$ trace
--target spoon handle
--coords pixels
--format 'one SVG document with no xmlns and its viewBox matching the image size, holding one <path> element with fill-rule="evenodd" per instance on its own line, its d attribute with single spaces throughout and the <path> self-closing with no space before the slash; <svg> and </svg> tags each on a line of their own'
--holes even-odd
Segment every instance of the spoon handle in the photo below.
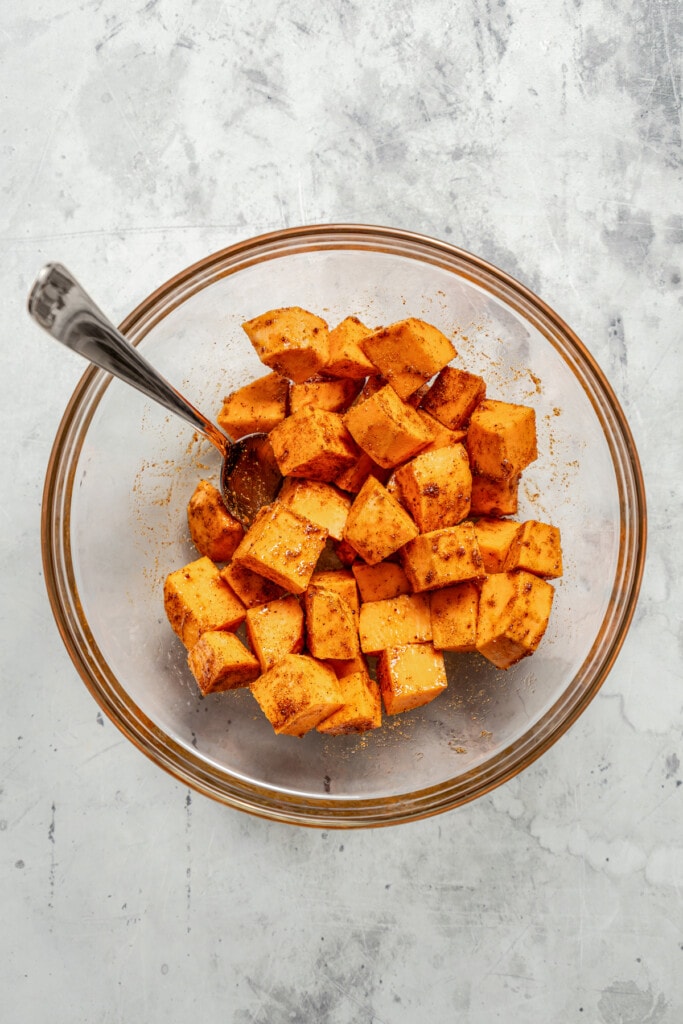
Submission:
<svg viewBox="0 0 683 1024">
<path fill-rule="evenodd" d="M 41 270 L 31 290 L 28 301 L 28 311 L 32 318 L 54 338 L 98 367 L 129 384 L 183 419 L 207 437 L 225 457 L 231 443 L 222 432 L 193 406 L 155 370 L 110 322 L 66 268 L 59 263 L 50 263 Z"/>
</svg>

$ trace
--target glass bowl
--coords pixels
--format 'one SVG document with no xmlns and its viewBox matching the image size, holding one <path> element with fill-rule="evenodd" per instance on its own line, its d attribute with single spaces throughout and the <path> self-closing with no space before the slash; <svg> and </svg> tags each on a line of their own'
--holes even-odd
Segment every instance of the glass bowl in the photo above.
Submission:
<svg viewBox="0 0 683 1024">
<path fill-rule="evenodd" d="M 360 736 L 326 737 L 314 732 L 301 739 L 275 735 L 248 689 L 201 698 L 187 668 L 185 651 L 166 622 L 161 595 L 164 577 L 197 556 L 188 539 L 185 505 L 200 477 L 218 478 L 218 455 L 188 427 L 132 389 L 90 366 L 76 389 L 60 425 L 48 467 L 43 506 L 42 537 L 46 582 L 56 621 L 73 662 L 99 705 L 130 741 L 184 784 L 236 808 L 280 821 L 331 828 L 394 824 L 445 811 L 485 793 L 527 767 L 557 740 L 593 699 L 617 656 L 633 615 L 642 573 L 645 547 L 645 501 L 641 471 L 628 425 L 609 384 L 583 344 L 547 305 L 518 282 L 479 258 L 446 243 L 396 229 L 354 225 L 322 225 L 267 234 L 227 248 L 182 271 L 143 302 L 120 326 L 124 333 L 204 414 L 216 416 L 224 395 L 264 372 L 240 323 L 270 308 L 298 304 L 322 316 L 332 325 L 352 313 L 372 327 L 412 316 L 428 320 L 456 342 L 456 364 L 485 377 L 490 397 L 532 405 L 536 411 L 540 457 L 523 473 L 518 519 L 535 518 L 560 526 L 565 559 L 548 630 L 536 654 L 504 672 L 477 655 L 447 655 L 448 690 L 426 707 L 385 720 L 381 730 Z"/>
</svg>

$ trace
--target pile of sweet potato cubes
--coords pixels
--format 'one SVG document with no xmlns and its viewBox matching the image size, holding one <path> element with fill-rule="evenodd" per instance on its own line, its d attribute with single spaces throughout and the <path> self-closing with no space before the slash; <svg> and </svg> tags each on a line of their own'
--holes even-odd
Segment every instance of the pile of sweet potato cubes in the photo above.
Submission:
<svg viewBox="0 0 683 1024">
<path fill-rule="evenodd" d="M 534 409 L 488 398 L 483 378 L 450 365 L 457 352 L 449 339 L 434 326 L 412 317 L 374 331 L 350 316 L 331 331 L 323 319 L 297 306 L 270 311 L 242 325 L 268 373 L 226 397 L 217 422 L 232 439 L 265 430 L 284 479 L 277 501 L 261 509 L 247 531 L 227 513 L 217 488 L 203 479 L 189 501 L 188 522 L 193 541 L 201 557 L 166 577 L 164 604 L 172 628 L 188 649 L 188 663 L 202 694 L 248 686 L 276 732 L 301 736 L 312 729 L 334 736 L 379 728 L 383 716 L 412 710 L 436 698 L 447 686 L 443 651 L 478 652 L 501 669 L 534 652 L 546 629 L 554 592 L 549 580 L 563 573 L 559 531 L 552 524 L 515 521 L 520 474 L 538 456 Z M 376 681 L 369 672 L 367 657 L 376 658 Z M 248 647 L 235 633 L 244 622 Z"/>
</svg>

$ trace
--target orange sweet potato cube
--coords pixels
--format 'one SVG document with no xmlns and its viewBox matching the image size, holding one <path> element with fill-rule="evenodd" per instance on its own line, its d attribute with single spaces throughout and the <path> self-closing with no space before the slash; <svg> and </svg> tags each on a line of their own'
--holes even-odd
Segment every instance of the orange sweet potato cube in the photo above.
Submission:
<svg viewBox="0 0 683 1024">
<path fill-rule="evenodd" d="M 187 509 L 188 526 L 192 540 L 199 553 L 215 562 L 226 562 L 231 558 L 244 534 L 243 526 L 228 512 L 218 489 L 207 480 L 201 480 L 190 498 Z"/>
<path fill-rule="evenodd" d="M 208 557 L 204 556 L 167 575 L 164 585 L 164 605 L 167 617 L 174 631 L 188 649 L 194 647 L 203 632 L 218 630 L 231 630 L 237 628 L 245 618 L 246 611 L 244 606 L 221 576 L 217 567 Z"/>
<path fill-rule="evenodd" d="M 422 449 L 422 453 L 451 445 L 463 443 L 466 439 L 466 430 L 454 430 L 450 429 L 441 423 L 422 408 L 417 408 L 417 412 L 423 422 L 432 433 L 432 439 L 429 444 Z"/>
<path fill-rule="evenodd" d="M 402 503 L 411 514 L 420 531 L 424 533 L 459 523 L 469 514 L 470 506 L 472 477 L 467 453 L 463 445 L 453 445 L 420 454 L 396 470 L 396 477 L 400 490 Z"/>
<path fill-rule="evenodd" d="M 197 642 L 190 650 L 188 656 L 188 665 L 203 695 L 249 686 L 259 675 L 260 669 L 258 661 L 233 633 L 222 631 L 207 631 L 202 634 Z"/>
<path fill-rule="evenodd" d="M 341 473 L 355 464 L 358 454 L 356 446 L 340 414 L 305 405 L 299 412 L 286 418 L 272 430 L 269 436 L 274 455 L 283 476 L 301 477 L 324 482 L 331 482 Z"/>
<path fill-rule="evenodd" d="M 473 524 L 483 562 L 483 568 L 487 574 L 502 572 L 505 567 L 505 563 L 510 546 L 519 529 L 520 524 L 515 521 L 490 517 L 482 517 Z"/>
<path fill-rule="evenodd" d="M 266 578 L 248 569 L 243 565 L 232 561 L 220 570 L 221 578 L 229 585 L 242 602 L 246 608 L 251 608 L 277 599 L 285 594 L 285 589 Z"/>
<path fill-rule="evenodd" d="M 321 662 L 306 655 L 288 654 L 251 684 L 251 691 L 276 733 L 301 737 L 340 708 L 345 703 L 339 682 L 333 670 Z"/>
<path fill-rule="evenodd" d="M 355 464 L 334 478 L 334 485 L 344 491 L 355 493 L 359 491 L 367 478 L 372 475 L 383 484 L 388 477 L 391 470 L 385 469 L 374 462 L 366 452 L 360 451 Z"/>
<path fill-rule="evenodd" d="M 400 399 L 390 385 L 385 385 L 369 397 L 351 407 L 344 416 L 344 422 L 356 442 L 376 463 L 385 468 L 392 468 L 414 455 L 431 442 L 433 435 L 416 410 Z"/>
<path fill-rule="evenodd" d="M 414 644 L 432 641 L 432 627 L 428 596 L 420 594 L 400 595 L 395 598 L 361 604 L 359 623 L 359 633 L 361 650 L 367 654 L 375 654 L 385 648 L 403 644 Z"/>
<path fill-rule="evenodd" d="M 518 476 L 537 456 L 535 413 L 532 407 L 485 399 L 476 408 L 472 414 L 467 433 L 467 446 L 473 472 L 494 479 L 510 479 Z"/>
<path fill-rule="evenodd" d="M 431 643 L 392 646 L 379 654 L 377 665 L 377 677 L 380 687 L 386 713 L 391 715 L 411 710 L 429 703 L 443 692 L 448 685 L 443 656 Z"/>
<path fill-rule="evenodd" d="M 477 474 L 473 474 L 470 510 L 470 515 L 498 517 L 517 514 L 518 505 L 519 475 L 506 479 L 496 480 Z"/>
<path fill-rule="evenodd" d="M 292 593 L 303 593 L 308 585 L 327 537 L 327 531 L 282 505 L 277 502 L 260 509 L 233 557 L 233 561 L 268 579 Z"/>
<path fill-rule="evenodd" d="M 375 372 L 374 366 L 365 354 L 360 346 L 360 341 L 374 332 L 367 327 L 355 316 L 349 316 L 340 322 L 329 334 L 329 358 L 325 368 L 325 373 L 335 377 L 357 379 L 362 380 Z"/>
<path fill-rule="evenodd" d="M 299 307 L 289 307 L 271 310 L 243 323 L 243 327 L 261 361 L 276 372 L 296 382 L 303 382 L 318 373 L 329 359 L 329 334 L 327 322 L 310 312 Z"/>
<path fill-rule="evenodd" d="M 362 382 L 354 379 L 327 379 L 318 376 L 302 383 L 292 383 L 289 392 L 289 407 L 292 414 L 309 405 L 332 412 L 344 412 L 356 398 L 361 389 Z"/>
<path fill-rule="evenodd" d="M 350 659 L 330 659 L 326 660 L 326 664 L 333 669 L 339 680 L 346 676 L 356 672 L 363 672 L 368 675 L 367 661 L 364 656 L 359 650 L 358 654 Z"/>
<path fill-rule="evenodd" d="M 373 476 L 368 478 L 353 502 L 344 529 L 344 538 L 368 564 L 376 564 L 389 556 L 418 534 L 418 528 L 408 514 L 380 483 Z"/>
<path fill-rule="evenodd" d="M 486 384 L 482 377 L 454 367 L 446 366 L 439 373 L 421 403 L 421 407 L 444 425 L 452 430 L 460 429 L 467 424 L 475 407 L 486 397 Z"/>
<path fill-rule="evenodd" d="M 337 570 L 328 570 L 316 571 L 311 578 L 309 587 L 319 586 L 337 593 L 349 606 L 357 622 L 360 604 L 358 596 L 358 589 L 354 575 L 349 569 L 339 569 Z"/>
<path fill-rule="evenodd" d="M 562 573 L 562 554 L 559 528 L 552 525 L 532 520 L 521 523 L 510 546 L 504 566 L 505 571 L 522 569 L 547 579 L 560 577 Z"/>
<path fill-rule="evenodd" d="M 379 685 L 368 675 L 367 671 L 358 671 L 339 678 L 340 687 L 344 702 L 338 710 L 318 724 L 317 731 L 326 735 L 342 735 L 365 732 L 380 727 L 382 722 L 381 701 Z"/>
<path fill-rule="evenodd" d="M 278 495 L 278 501 L 282 504 L 327 530 L 330 537 L 338 540 L 342 539 L 344 526 L 352 503 L 350 497 L 328 483 L 293 477 L 289 477 L 284 480 Z"/>
<path fill-rule="evenodd" d="M 545 580 L 524 570 L 494 574 L 487 577 L 481 587 L 477 628 L 477 650 L 498 668 L 505 669 L 513 665 L 536 650 L 546 630 L 554 596 L 553 587 Z"/>
<path fill-rule="evenodd" d="M 381 329 L 360 342 L 361 348 L 400 397 L 405 400 L 446 365 L 456 354 L 456 350 L 448 338 L 434 326 L 415 318 L 408 318 Z"/>
<path fill-rule="evenodd" d="M 484 575 L 483 564 L 472 523 L 466 522 L 457 525 L 423 534 L 406 544 L 401 553 L 402 564 L 412 588 L 415 593 L 436 589 L 466 580 L 480 578 Z"/>
<path fill-rule="evenodd" d="M 465 653 L 475 651 L 479 600 L 479 586 L 471 580 L 430 592 L 430 605 L 434 648 Z"/>
<path fill-rule="evenodd" d="M 222 407 L 217 416 L 217 423 L 225 433 L 234 440 L 255 432 L 268 432 L 286 416 L 289 390 L 289 381 L 278 373 L 272 372 L 240 388 L 224 398 Z"/>
<path fill-rule="evenodd" d="M 330 590 L 318 585 L 309 585 L 305 595 L 306 633 L 307 647 L 314 658 L 343 660 L 355 657 L 359 651 L 358 628 L 352 608 L 337 591 Z"/>
<path fill-rule="evenodd" d="M 304 613 L 295 595 L 288 595 L 247 610 L 245 621 L 248 641 L 260 665 L 262 671 L 266 671 L 288 654 L 299 654 L 304 648 Z"/>
<path fill-rule="evenodd" d="M 411 590 L 407 577 L 402 567 L 398 564 L 390 562 L 381 562 L 374 565 L 359 563 L 353 564 L 352 569 L 363 602 L 369 602 L 395 598 L 402 594 L 409 594 Z"/>
</svg>

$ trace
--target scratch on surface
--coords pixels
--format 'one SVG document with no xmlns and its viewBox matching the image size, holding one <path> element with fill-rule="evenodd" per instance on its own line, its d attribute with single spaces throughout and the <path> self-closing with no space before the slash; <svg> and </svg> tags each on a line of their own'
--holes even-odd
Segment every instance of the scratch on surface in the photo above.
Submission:
<svg viewBox="0 0 683 1024">
<path fill-rule="evenodd" d="M 192 798 L 191 791 L 188 789 L 185 800 L 186 820 L 186 852 L 187 856 L 186 873 L 186 930 L 188 934 L 191 932 L 191 914 L 192 892 L 191 863 L 191 837 L 192 815 Z"/>
<path fill-rule="evenodd" d="M 492 966 L 483 976 L 482 981 L 491 976 L 496 975 L 496 970 L 501 963 L 507 958 L 512 951 L 531 928 L 531 923 L 528 923 L 517 935 Z"/>
<path fill-rule="evenodd" d="M 56 866 L 55 835 L 56 829 L 56 806 L 54 800 L 51 805 L 51 817 L 48 829 L 48 840 L 50 844 L 49 886 L 48 908 L 53 909 L 54 905 Z"/>
</svg>

